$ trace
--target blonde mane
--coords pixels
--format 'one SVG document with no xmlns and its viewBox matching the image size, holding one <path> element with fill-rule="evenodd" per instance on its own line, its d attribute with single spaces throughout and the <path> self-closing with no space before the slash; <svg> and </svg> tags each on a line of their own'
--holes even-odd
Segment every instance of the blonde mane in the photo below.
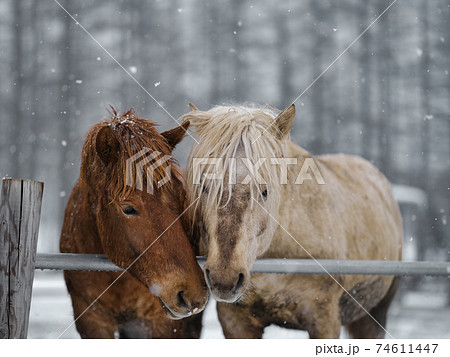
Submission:
<svg viewBox="0 0 450 357">
<path fill-rule="evenodd" d="M 274 120 L 278 114 L 274 110 L 267 108 L 258 108 L 239 106 L 217 106 L 208 111 L 201 111 L 195 110 L 183 116 L 183 120 L 189 120 L 191 124 L 190 128 L 199 137 L 198 144 L 194 145 L 189 156 L 189 167 L 187 179 L 188 205 L 198 198 L 204 189 L 206 180 L 202 179 L 200 184 L 196 184 L 196 177 L 204 178 L 206 174 L 212 174 L 217 167 L 213 165 L 204 165 L 199 167 L 199 172 L 193 173 L 193 158 L 222 158 L 221 165 L 217 165 L 222 173 L 228 172 L 233 169 L 231 158 L 235 158 L 238 148 L 242 148 L 246 158 L 250 159 L 253 165 L 261 158 L 266 158 L 265 163 L 259 168 L 258 172 L 268 184 L 278 182 L 278 170 L 277 165 L 270 165 L 270 159 L 283 156 L 283 141 L 277 139 L 276 133 L 279 128 L 274 124 Z M 224 194 L 224 185 L 229 181 L 225 178 L 221 180 L 208 180 L 208 197 L 206 205 L 217 206 L 221 201 Z M 261 193 L 261 186 L 253 176 L 249 184 L 252 198 Z M 231 196 L 232 185 L 229 184 L 230 193 L 227 198 L 228 201 Z M 279 189 L 277 185 L 273 185 L 275 190 Z"/>
</svg>

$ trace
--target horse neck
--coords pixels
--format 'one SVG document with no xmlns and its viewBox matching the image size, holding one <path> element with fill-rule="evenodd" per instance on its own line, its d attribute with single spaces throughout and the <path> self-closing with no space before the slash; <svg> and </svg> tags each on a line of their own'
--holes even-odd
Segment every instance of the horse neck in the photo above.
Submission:
<svg viewBox="0 0 450 357">
<path fill-rule="evenodd" d="M 301 158 L 302 160 L 308 157 L 312 157 L 312 156 L 308 151 L 301 147 L 296 144 L 290 140 L 287 140 L 284 145 L 285 145 L 283 151 L 285 155 L 285 157 L 296 157 L 300 160 Z"/>
<path fill-rule="evenodd" d="M 296 193 L 299 188 L 298 186 L 292 183 L 298 173 L 298 168 L 296 167 L 294 176 L 292 170 L 288 170 L 288 185 L 280 185 L 280 204 L 278 212 L 274 212 L 274 217 L 285 229 L 289 231 L 288 223 L 283 215 L 284 205 L 291 203 L 289 197 Z M 263 257 L 278 257 L 282 256 L 285 257 L 288 252 L 297 251 L 298 245 L 291 239 L 284 234 L 280 237 L 278 237 L 276 232 L 280 230 L 276 228 L 276 230 L 271 243 L 267 251 L 263 255 Z M 313 157 L 308 151 L 288 140 L 283 148 L 283 154 L 285 158 L 297 158 L 298 166 L 302 164 L 306 158 Z M 304 189 L 308 189 L 306 184 Z M 301 206 L 301 202 L 296 203 Z"/>
<path fill-rule="evenodd" d="M 102 247 L 98 230 L 96 213 L 97 209 L 96 195 L 93 191 L 89 189 L 87 183 L 79 180 L 74 189 L 74 191 L 79 189 L 79 193 L 74 197 L 73 202 L 68 203 L 74 205 L 79 208 L 74 224 L 78 229 L 73 233 L 77 235 L 73 238 L 77 241 L 77 245 L 83 250 L 83 253 L 88 253 L 103 254 L 104 252 Z"/>
</svg>

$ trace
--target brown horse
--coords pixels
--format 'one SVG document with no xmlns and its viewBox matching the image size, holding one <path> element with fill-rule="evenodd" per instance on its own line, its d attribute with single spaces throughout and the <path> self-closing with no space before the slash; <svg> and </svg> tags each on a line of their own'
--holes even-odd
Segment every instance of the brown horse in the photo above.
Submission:
<svg viewBox="0 0 450 357">
<path fill-rule="evenodd" d="M 295 107 L 292 105 L 279 114 L 266 108 L 230 107 L 216 107 L 203 113 L 193 106 L 184 119 L 190 121 L 199 137 L 198 142 L 191 151 L 187 182 L 188 202 L 196 203 L 191 214 L 193 223 L 201 234 L 201 253 L 208 256 L 205 266 L 205 277 L 212 294 L 218 302 L 217 307 L 220 321 L 226 338 L 261 338 L 265 327 L 272 324 L 290 328 L 307 330 L 311 338 L 339 338 L 341 325 L 346 325 L 353 337 L 384 337 L 387 310 L 397 288 L 397 280 L 387 276 L 358 276 L 250 274 L 250 268 L 257 257 L 274 258 L 397 260 L 401 258 L 402 232 L 401 218 L 388 181 L 376 168 L 361 158 L 344 155 L 327 155 L 314 157 L 289 140 L 289 133 L 295 117 Z M 204 158 L 215 158 L 209 164 Z"/>
<path fill-rule="evenodd" d="M 67 287 L 72 299 L 77 330 L 83 338 L 113 338 L 118 335 L 123 338 L 198 338 L 201 330 L 201 313 L 207 301 L 207 289 L 201 269 L 196 260 L 193 247 L 186 233 L 185 223 L 181 221 L 185 196 L 184 181 L 180 171 L 171 155 L 172 150 L 182 139 L 189 124 L 185 124 L 169 131 L 158 133 L 154 123 L 137 117 L 130 111 L 120 116 L 113 110 L 111 119 L 95 125 L 88 133 L 82 151 L 80 177 L 73 190 L 66 208 L 60 243 L 61 252 L 106 254 L 112 262 L 128 271 L 110 287 L 120 273 L 108 272 L 66 271 L 65 276 Z M 171 158 L 153 171 L 154 177 L 143 176 L 142 180 L 129 180 L 126 160 L 143 150 L 149 153 L 158 152 Z M 171 179 L 164 185 L 158 185 L 167 174 L 171 170 Z M 146 187 L 148 182 L 153 183 L 152 194 L 139 188 Z M 101 297 L 91 306 L 97 297 Z"/>
</svg>

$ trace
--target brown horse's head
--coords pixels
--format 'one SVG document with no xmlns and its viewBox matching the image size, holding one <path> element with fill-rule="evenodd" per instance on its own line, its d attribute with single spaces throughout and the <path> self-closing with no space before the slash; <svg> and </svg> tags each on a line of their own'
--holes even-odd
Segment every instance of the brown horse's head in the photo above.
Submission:
<svg viewBox="0 0 450 357">
<path fill-rule="evenodd" d="M 97 225 L 102 246 L 105 253 L 115 264 L 129 271 L 136 278 L 149 289 L 152 294 L 158 297 L 170 317 L 180 318 L 202 311 L 207 300 L 207 290 L 201 269 L 196 260 L 193 248 L 181 222 L 185 195 L 182 176 L 171 155 L 172 150 L 182 139 L 189 124 L 185 124 L 169 131 L 160 134 L 155 128 L 155 123 L 139 118 L 131 111 L 119 116 L 113 111 L 112 118 L 97 125 L 89 132 L 82 153 L 81 179 L 88 188 L 92 210 L 96 215 Z"/>
<path fill-rule="evenodd" d="M 277 217 L 280 204 L 280 193 L 279 166 L 271 164 L 271 160 L 281 158 L 284 146 L 295 115 L 295 107 L 291 106 L 278 115 L 268 109 L 217 107 L 205 112 L 195 110 L 184 116 L 184 120 L 190 120 L 199 138 L 199 144 L 193 147 L 190 156 L 187 185 L 188 201 L 193 202 L 198 199 L 199 203 L 192 215 L 194 224 L 199 224 L 202 237 L 202 252 L 208 255 L 205 265 L 205 277 L 212 294 L 219 301 L 234 302 L 244 294 L 250 279 L 250 269 L 256 258 L 266 252 L 270 245 L 277 223 L 272 217 Z"/>
</svg>

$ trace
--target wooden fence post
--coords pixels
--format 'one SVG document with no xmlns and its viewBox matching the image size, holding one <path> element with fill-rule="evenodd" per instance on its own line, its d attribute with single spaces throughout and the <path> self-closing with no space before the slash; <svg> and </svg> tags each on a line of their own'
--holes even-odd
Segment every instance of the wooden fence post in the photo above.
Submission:
<svg viewBox="0 0 450 357">
<path fill-rule="evenodd" d="M 1 189 L 0 214 L 0 338 L 26 338 L 27 336 L 32 287 L 34 275 L 35 263 L 43 190 L 43 183 L 41 182 L 12 179 L 3 179 Z"/>
</svg>

